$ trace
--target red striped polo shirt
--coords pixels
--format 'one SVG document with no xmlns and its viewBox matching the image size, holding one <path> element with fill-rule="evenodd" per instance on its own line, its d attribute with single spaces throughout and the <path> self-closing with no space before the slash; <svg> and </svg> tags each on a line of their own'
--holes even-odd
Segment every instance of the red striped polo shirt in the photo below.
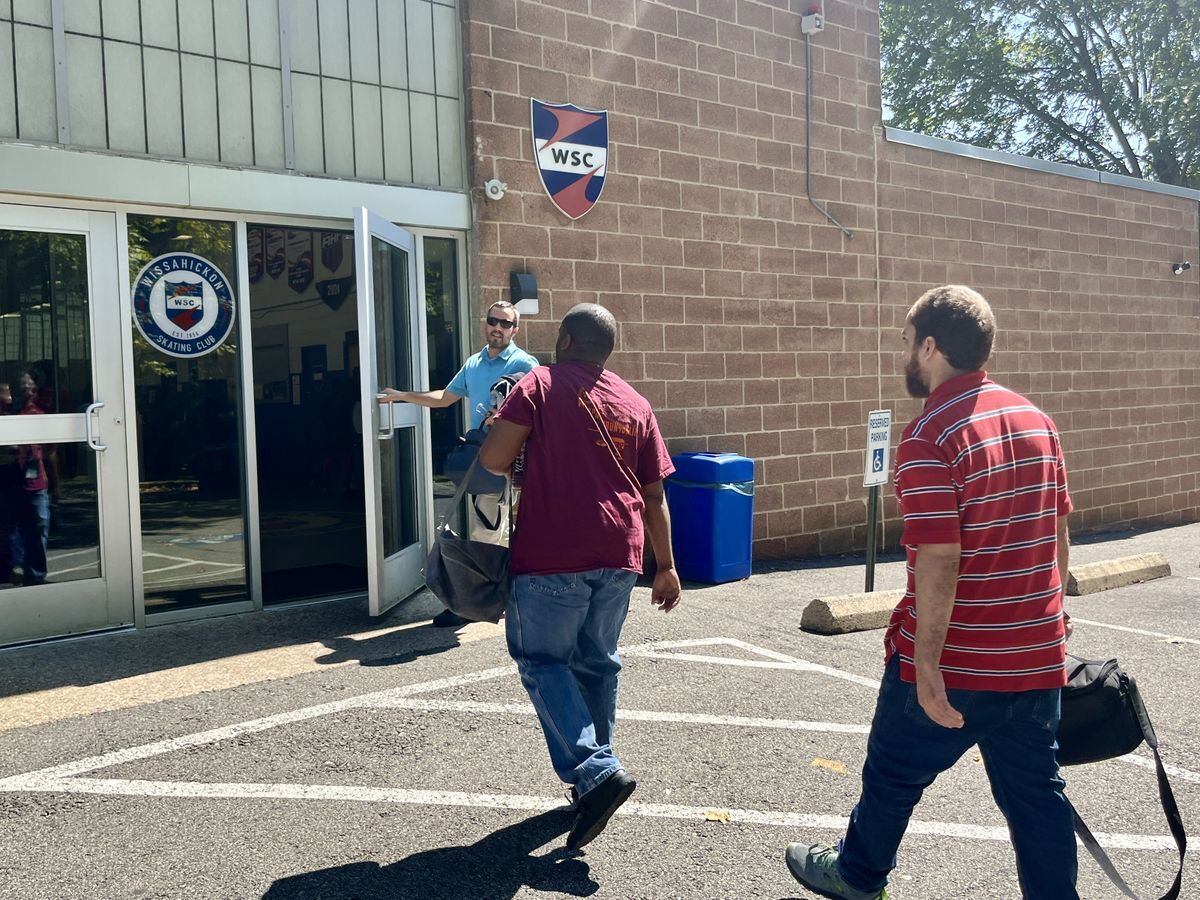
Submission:
<svg viewBox="0 0 1200 900">
<path fill-rule="evenodd" d="M 1025 398 L 989 380 L 985 372 L 971 372 L 940 385 L 927 400 L 922 414 L 907 426 L 896 451 L 895 485 L 905 525 L 901 541 L 907 547 L 907 591 L 892 615 L 885 639 L 888 657 L 899 653 L 902 679 L 915 682 L 913 659 L 916 629 L 914 562 L 921 544 L 961 543 L 961 561 L 955 601 L 940 665 L 947 688 L 1020 692 L 1064 685 L 1065 635 L 1062 617 L 1062 588 L 1057 566 L 1057 519 L 1071 512 L 1061 445 L 1053 421 Z"/>
</svg>

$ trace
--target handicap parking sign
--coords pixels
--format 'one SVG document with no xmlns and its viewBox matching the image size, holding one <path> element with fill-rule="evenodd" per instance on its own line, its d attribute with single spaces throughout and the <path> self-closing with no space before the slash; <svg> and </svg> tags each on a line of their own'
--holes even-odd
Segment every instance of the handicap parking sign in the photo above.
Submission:
<svg viewBox="0 0 1200 900">
<path fill-rule="evenodd" d="M 889 481 L 889 469 L 888 464 L 891 424 L 891 410 L 876 410 L 869 413 L 867 428 L 867 441 L 864 476 L 864 486 L 882 485 Z"/>
</svg>

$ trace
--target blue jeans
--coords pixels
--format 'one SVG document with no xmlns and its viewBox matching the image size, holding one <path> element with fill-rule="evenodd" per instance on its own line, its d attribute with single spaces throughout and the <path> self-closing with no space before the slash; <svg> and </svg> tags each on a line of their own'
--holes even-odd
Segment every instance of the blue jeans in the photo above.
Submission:
<svg viewBox="0 0 1200 900">
<path fill-rule="evenodd" d="M 612 747 L 621 660 L 616 649 L 637 574 L 625 570 L 605 568 L 575 573 L 515 577 L 506 614 L 506 633 L 509 650 L 539 718 L 555 772 L 561 780 L 576 787 L 580 797 L 623 768 Z"/>
<path fill-rule="evenodd" d="M 919 705 L 915 685 L 901 681 L 898 660 L 894 655 L 886 667 L 869 736 L 861 799 L 851 815 L 848 833 L 842 841 L 838 864 L 842 877 L 852 886 L 869 893 L 883 889 L 896 862 L 895 855 L 914 808 L 924 790 L 942 772 L 950 768 L 971 746 L 978 744 L 996 803 L 1008 822 L 1023 897 L 1041 900 L 1079 900 L 1076 890 L 1077 864 L 1073 822 L 1055 757 L 1057 728 L 1060 712 L 1060 690 L 1001 692 L 947 689 L 948 700 L 965 718 L 963 729 L 946 729 L 929 719 Z"/>
</svg>

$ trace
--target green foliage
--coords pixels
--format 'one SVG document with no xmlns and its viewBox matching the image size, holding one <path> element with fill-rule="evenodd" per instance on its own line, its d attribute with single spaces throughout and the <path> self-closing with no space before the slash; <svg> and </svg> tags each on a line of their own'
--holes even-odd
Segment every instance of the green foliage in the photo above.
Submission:
<svg viewBox="0 0 1200 900">
<path fill-rule="evenodd" d="M 884 110 L 891 126 L 1007 151 L 1200 189 L 1200 0 L 925 0 L 881 0 L 881 24 Z"/>
</svg>

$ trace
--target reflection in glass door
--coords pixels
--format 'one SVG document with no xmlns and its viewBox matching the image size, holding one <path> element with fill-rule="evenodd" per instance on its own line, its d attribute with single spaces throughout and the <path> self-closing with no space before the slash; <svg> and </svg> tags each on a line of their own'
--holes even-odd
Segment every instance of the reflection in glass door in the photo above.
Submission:
<svg viewBox="0 0 1200 900">
<path fill-rule="evenodd" d="M 360 208 L 355 219 L 355 244 L 358 265 L 357 280 L 361 367 L 362 431 L 364 438 L 364 483 L 367 517 L 368 590 L 370 614 L 379 615 L 423 585 L 421 570 L 428 547 L 428 519 L 431 503 L 429 416 L 426 408 L 410 404 L 379 403 L 379 396 L 384 386 L 406 391 L 418 389 L 419 372 L 424 369 L 424 311 L 417 279 L 416 248 L 414 235 Z"/>
<path fill-rule="evenodd" d="M 175 356 L 149 341 L 132 322 L 127 326 L 133 334 L 134 384 L 138 430 L 138 467 L 143 579 L 146 613 L 155 614 L 249 600 L 246 569 L 245 506 L 240 368 L 240 337 L 235 317 L 227 336 L 209 351 Z M 161 257 L 187 255 L 209 263 L 230 279 L 237 273 L 235 228 L 232 222 L 132 215 L 128 216 L 129 277 L 133 280 L 147 263 Z M 166 282 L 183 292 L 199 289 L 200 276 L 186 272 Z"/>
<path fill-rule="evenodd" d="M 133 605 L 120 343 L 115 216 L 111 214 L 0 205 L 0 644 L 79 632 L 133 623 Z M 101 360 L 92 350 L 99 345 L 110 349 Z"/>
</svg>

